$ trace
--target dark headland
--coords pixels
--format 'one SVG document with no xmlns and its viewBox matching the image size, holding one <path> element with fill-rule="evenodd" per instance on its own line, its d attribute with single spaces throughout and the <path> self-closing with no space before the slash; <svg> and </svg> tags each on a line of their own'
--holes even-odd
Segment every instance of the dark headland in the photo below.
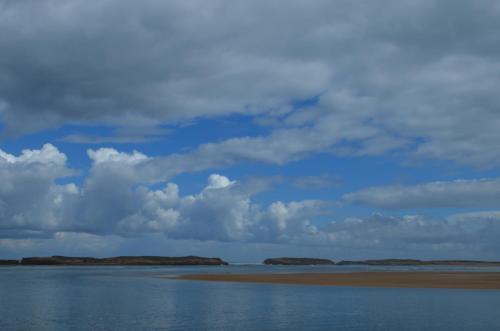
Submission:
<svg viewBox="0 0 500 331">
<path fill-rule="evenodd" d="M 17 263 L 12 262 L 4 264 L 39 265 L 64 265 L 68 266 L 73 265 L 81 266 L 88 265 L 177 265 L 226 265 L 228 263 L 219 258 L 211 258 L 194 256 L 176 257 L 150 256 L 123 256 L 102 258 L 84 257 L 50 256 L 52 257 L 31 257 L 23 258 L 20 263 L 16 260 L 2 260 L 5 261 L 16 261 Z"/>
<path fill-rule="evenodd" d="M 19 263 L 19 261 L 17 260 L 0 260 L 0 265 L 18 265 Z"/>
<path fill-rule="evenodd" d="M 332 261 L 328 259 L 312 258 L 299 258 L 287 257 L 284 257 L 280 258 L 270 258 L 263 261 L 263 264 L 270 265 L 333 265 L 336 264 Z"/>
<path fill-rule="evenodd" d="M 382 259 L 378 260 L 371 260 L 353 261 L 343 260 L 335 264 L 338 265 L 358 265 L 381 266 L 500 266 L 500 262 L 496 261 L 463 260 L 428 260 L 406 259 Z"/>
<path fill-rule="evenodd" d="M 427 260 L 405 259 L 393 259 L 371 260 L 362 260 L 356 261 L 348 260 L 344 260 L 337 262 L 327 259 L 322 259 L 306 257 L 280 257 L 276 258 L 266 259 L 261 263 L 271 265 L 335 265 L 342 266 L 357 265 L 380 266 L 454 266 L 489 267 L 500 266 L 500 262 L 498 261 L 459 260 Z"/>
<path fill-rule="evenodd" d="M 356 265 L 379 266 L 471 266 L 475 267 L 486 266 L 484 267 L 493 266 L 500 266 L 500 262 L 496 261 L 464 260 L 429 260 L 407 259 L 387 259 L 365 260 L 344 260 L 337 262 L 328 259 L 312 258 L 280 257 L 282 258 L 270 258 L 263 261 L 263 264 L 270 265 L 326 265 L 349 266 Z"/>
</svg>

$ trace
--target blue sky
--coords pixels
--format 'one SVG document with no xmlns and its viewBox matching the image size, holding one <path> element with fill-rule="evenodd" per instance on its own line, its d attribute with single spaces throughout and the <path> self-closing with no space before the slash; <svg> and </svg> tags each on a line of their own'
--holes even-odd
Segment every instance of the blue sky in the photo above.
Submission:
<svg viewBox="0 0 500 331">
<path fill-rule="evenodd" d="M 318 256 L 339 259 L 396 257 L 500 259 L 497 238 L 500 233 L 500 153 L 498 148 L 500 117 L 500 41 L 498 35 L 500 7 L 495 1 L 383 1 L 379 3 L 342 1 L 291 1 L 285 9 L 276 2 L 145 1 L 61 2 L 55 1 L 0 1 L 0 126 L 0 257 L 55 254 L 103 256 L 125 254 L 185 255 L 217 255 L 233 261 L 255 261 L 275 255 Z"/>
</svg>

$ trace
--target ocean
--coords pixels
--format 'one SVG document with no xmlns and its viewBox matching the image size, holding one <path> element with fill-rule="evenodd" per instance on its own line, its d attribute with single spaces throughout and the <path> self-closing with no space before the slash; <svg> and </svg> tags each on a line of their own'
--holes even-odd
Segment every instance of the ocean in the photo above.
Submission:
<svg viewBox="0 0 500 331">
<path fill-rule="evenodd" d="M 500 291 L 488 290 L 368 288 L 238 283 L 208 282 L 167 279 L 161 278 L 180 274 L 228 272 L 240 273 L 249 272 L 343 272 L 353 270 L 379 270 L 384 268 L 326 266 L 318 267 L 285 267 L 254 265 L 239 265 L 235 266 L 197 267 L 136 267 L 132 266 L 66 267 L 18 266 L 0 267 L 0 330 L 187 330 L 417 330 L 500 330 Z M 450 270 L 463 270 L 458 267 Z"/>
</svg>

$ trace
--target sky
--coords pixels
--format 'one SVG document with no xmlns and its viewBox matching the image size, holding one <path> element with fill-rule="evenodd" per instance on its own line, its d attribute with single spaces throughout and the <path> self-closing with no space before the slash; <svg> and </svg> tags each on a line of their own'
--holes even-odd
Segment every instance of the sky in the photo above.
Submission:
<svg viewBox="0 0 500 331">
<path fill-rule="evenodd" d="M 0 258 L 49 255 L 111 256 L 116 255 L 186 255 L 219 256 L 229 261 L 252 262 L 275 256 L 309 256 L 342 259 L 396 258 L 500 260 L 500 2 L 494 0 L 264 1 L 44 0 L 0 0 Z"/>
</svg>

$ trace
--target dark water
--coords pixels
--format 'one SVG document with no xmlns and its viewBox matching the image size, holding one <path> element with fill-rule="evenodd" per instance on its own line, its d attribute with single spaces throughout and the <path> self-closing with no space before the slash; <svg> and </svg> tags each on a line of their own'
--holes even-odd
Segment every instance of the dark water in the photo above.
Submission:
<svg viewBox="0 0 500 331">
<path fill-rule="evenodd" d="M 342 267 L 329 267 L 324 269 L 298 268 L 274 268 L 262 266 L 232 266 L 228 267 L 0 267 L 0 330 L 226 330 L 500 330 L 500 291 L 475 290 L 362 288 L 203 282 L 163 279 L 158 276 L 200 272 L 236 272 L 345 271 Z"/>
</svg>

